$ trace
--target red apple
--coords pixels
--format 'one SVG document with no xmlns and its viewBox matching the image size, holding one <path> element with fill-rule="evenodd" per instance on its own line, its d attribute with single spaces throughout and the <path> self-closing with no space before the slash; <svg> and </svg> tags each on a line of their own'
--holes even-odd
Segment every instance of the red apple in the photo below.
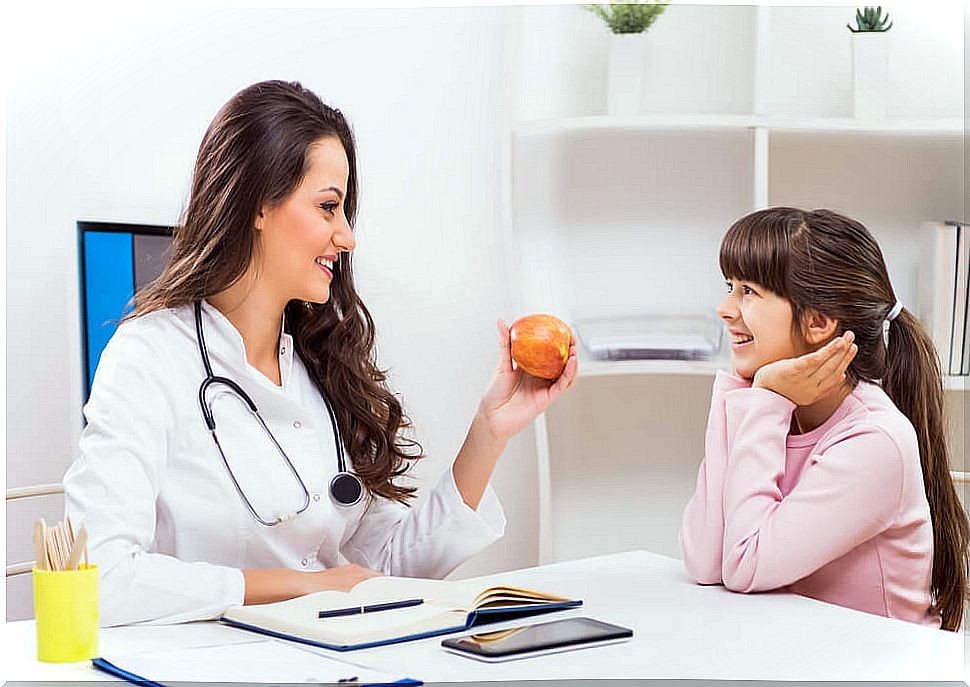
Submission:
<svg viewBox="0 0 970 687">
<path fill-rule="evenodd" d="M 557 379 L 562 373 L 568 359 L 571 340 L 571 330 L 563 321 L 554 316 L 546 314 L 530 314 L 517 320 L 510 326 L 511 354 L 513 359 L 519 367 L 529 374 L 541 378 L 551 380 Z"/>
</svg>

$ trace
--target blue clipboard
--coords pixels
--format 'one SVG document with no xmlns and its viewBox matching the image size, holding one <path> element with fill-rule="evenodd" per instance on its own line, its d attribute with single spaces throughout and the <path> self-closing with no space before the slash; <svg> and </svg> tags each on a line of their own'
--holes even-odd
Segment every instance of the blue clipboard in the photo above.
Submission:
<svg viewBox="0 0 970 687">
<path fill-rule="evenodd" d="M 145 687 L 167 687 L 161 683 L 145 678 L 125 670 L 103 658 L 96 658 L 91 661 L 93 667 L 101 671 L 137 685 Z M 406 678 L 394 682 L 382 683 L 361 683 L 354 681 L 346 681 L 347 687 L 371 687 L 412 686 L 417 687 L 423 685 L 423 681 Z"/>
</svg>

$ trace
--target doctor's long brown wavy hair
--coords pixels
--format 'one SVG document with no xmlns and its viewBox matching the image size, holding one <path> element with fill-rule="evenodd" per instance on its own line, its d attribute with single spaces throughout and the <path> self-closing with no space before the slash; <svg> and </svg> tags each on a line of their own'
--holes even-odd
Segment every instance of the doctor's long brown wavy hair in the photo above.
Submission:
<svg viewBox="0 0 970 687">
<path fill-rule="evenodd" d="M 731 226 L 721 243 L 720 266 L 725 277 L 752 281 L 789 300 L 793 310 L 793 330 L 797 330 L 807 309 L 814 309 L 838 321 L 838 334 L 852 330 L 859 351 L 845 373 L 853 385 L 859 381 L 880 382 L 883 389 L 914 427 L 917 437 L 925 490 L 932 521 L 934 551 L 931 587 L 933 602 L 928 612 L 941 615 L 943 629 L 956 630 L 960 627 L 967 590 L 968 558 L 968 523 L 950 473 L 949 452 L 946 441 L 944 399 L 940 364 L 933 342 L 918 319 L 905 308 L 889 324 L 888 349 L 883 340 L 882 324 L 897 301 L 879 245 L 867 229 L 859 222 L 829 210 L 806 211 L 788 207 L 775 207 L 745 215 Z"/>
<path fill-rule="evenodd" d="M 296 82 L 266 81 L 249 86 L 235 95 L 222 107 L 206 131 L 195 163 L 188 206 L 179 225 L 175 228 L 170 256 L 161 276 L 138 294 L 131 318 L 162 309 L 180 307 L 221 292 L 242 277 L 252 261 L 257 243 L 254 222 L 262 206 L 283 202 L 297 188 L 306 173 L 310 148 L 322 138 L 338 138 L 350 163 L 344 204 L 347 220 L 354 228 L 359 194 L 355 141 L 343 113 L 324 104 L 316 95 Z M 335 263 L 329 302 L 308 307 L 301 301 L 290 301 L 285 310 L 286 329 L 294 339 L 296 350 L 316 385 L 332 402 L 341 434 L 354 469 L 371 493 L 405 503 L 416 491 L 394 483 L 423 452 L 419 444 L 403 435 L 411 423 L 386 383 L 386 373 L 376 365 L 374 321 L 355 290 L 350 252 Z"/>
</svg>

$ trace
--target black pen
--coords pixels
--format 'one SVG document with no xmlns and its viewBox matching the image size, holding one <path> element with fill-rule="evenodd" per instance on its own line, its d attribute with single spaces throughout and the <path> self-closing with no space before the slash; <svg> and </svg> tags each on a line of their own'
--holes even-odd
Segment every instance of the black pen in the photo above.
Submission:
<svg viewBox="0 0 970 687">
<path fill-rule="evenodd" d="M 420 599 L 413 599 L 375 604 L 371 605 L 329 610 L 322 610 L 318 612 L 318 618 L 328 618 L 355 615 L 372 612 L 410 607 L 420 605 L 425 601 Z"/>
</svg>

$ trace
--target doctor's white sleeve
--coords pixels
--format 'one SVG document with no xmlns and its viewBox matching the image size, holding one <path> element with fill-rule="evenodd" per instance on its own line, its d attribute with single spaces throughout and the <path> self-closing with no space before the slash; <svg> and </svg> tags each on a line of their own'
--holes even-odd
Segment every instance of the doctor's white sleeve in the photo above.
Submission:
<svg viewBox="0 0 970 687">
<path fill-rule="evenodd" d="M 151 553 L 156 528 L 156 499 L 165 478 L 168 446 L 175 431 L 171 399 L 166 395 L 164 354 L 135 323 L 121 325 L 102 353 L 89 401 L 83 409 L 87 422 L 79 444 L 80 453 L 64 477 L 65 509 L 76 530 L 82 523 L 89 531 L 90 562 L 99 566 L 100 624 L 106 626 L 139 623 L 170 623 L 216 618 L 229 606 L 244 603 L 244 581 L 241 570 L 202 562 L 187 562 L 168 555 Z"/>
<path fill-rule="evenodd" d="M 351 562 L 392 575 L 411 577 L 443 578 L 463 562 L 504 535 L 506 521 L 503 509 L 491 485 L 487 486 L 477 510 L 465 504 L 454 481 L 453 468 L 449 466 L 428 498 L 412 508 L 382 497 L 372 499 L 354 534 L 344 546 L 344 554 Z"/>
</svg>

